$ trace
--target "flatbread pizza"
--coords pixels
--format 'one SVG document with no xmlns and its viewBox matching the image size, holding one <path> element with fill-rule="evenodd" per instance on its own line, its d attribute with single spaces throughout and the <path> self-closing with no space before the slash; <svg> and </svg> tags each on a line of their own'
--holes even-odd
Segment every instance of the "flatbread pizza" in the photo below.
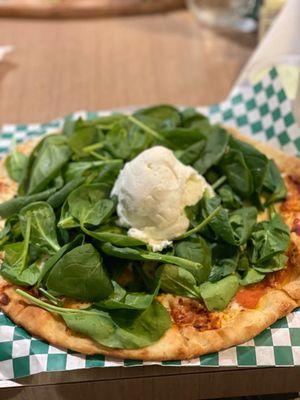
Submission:
<svg viewBox="0 0 300 400">
<path fill-rule="evenodd" d="M 0 214 L 4 223 L 0 238 L 2 261 L 0 273 L 0 307 L 16 324 L 25 328 L 29 333 L 54 345 L 86 354 L 101 354 L 124 358 L 148 360 L 166 360 L 187 359 L 214 352 L 248 341 L 300 305 L 300 160 L 240 134 L 234 130 L 211 125 L 205 117 L 191 109 L 180 111 L 170 106 L 157 106 L 141 110 L 130 116 L 118 114 L 91 121 L 80 121 L 66 124 L 62 132 L 20 146 L 2 162 L 0 180 Z"/>
</svg>

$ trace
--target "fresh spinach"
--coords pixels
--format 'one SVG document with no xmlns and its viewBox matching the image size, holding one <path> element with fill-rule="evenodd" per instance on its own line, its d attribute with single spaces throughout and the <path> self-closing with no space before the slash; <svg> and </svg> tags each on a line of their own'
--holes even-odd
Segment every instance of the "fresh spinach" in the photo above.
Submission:
<svg viewBox="0 0 300 400">
<path fill-rule="evenodd" d="M 42 301 L 17 288 L 17 293 L 21 295 L 34 304 L 50 312 L 60 315 L 71 330 L 87 336 L 91 338 L 96 342 L 108 347 L 124 349 L 137 348 L 146 347 L 160 339 L 163 335 L 171 326 L 171 321 L 168 311 L 158 301 L 154 301 L 146 310 L 134 312 L 126 310 L 119 310 L 109 313 L 95 309 L 83 310 L 58 307 Z"/>
<path fill-rule="evenodd" d="M 140 293 L 128 292 L 120 286 L 117 282 L 113 281 L 112 282 L 114 289 L 113 293 L 106 299 L 95 303 L 95 306 L 103 309 L 114 310 L 118 309 L 137 310 L 143 310 L 149 307 L 152 303 L 154 299 L 157 295 L 160 287 L 160 283 L 159 278 L 155 288 L 152 293 Z"/>
<path fill-rule="evenodd" d="M 242 286 L 246 286 L 248 285 L 257 283 L 261 281 L 265 278 L 265 274 L 261 273 L 257 271 L 253 268 L 249 268 L 246 272 L 242 279 L 241 278 L 240 283 Z"/>
<path fill-rule="evenodd" d="M 68 161 L 71 155 L 71 151 L 64 136 L 60 135 L 52 135 L 45 138 L 40 147 L 34 156 L 33 162 L 28 171 L 28 182 L 25 188 L 27 194 L 31 195 L 40 192 L 45 189 L 48 185 L 60 172 L 63 167 Z"/>
<path fill-rule="evenodd" d="M 48 258 L 42 266 L 40 270 L 39 276 L 37 281 L 37 285 L 40 285 L 44 279 L 46 279 L 48 274 L 55 264 L 60 260 L 62 256 L 76 247 L 81 244 L 83 244 L 84 238 L 84 236 L 80 234 L 75 237 L 71 242 L 67 243 L 63 246 L 53 255 Z"/>
<path fill-rule="evenodd" d="M 182 120 L 180 113 L 175 107 L 168 105 L 159 105 L 155 106 L 138 110 L 138 111 L 133 114 L 135 117 L 140 119 L 143 121 L 151 119 L 155 123 L 155 127 L 160 129 L 167 128 L 174 128 L 180 125 Z"/>
<path fill-rule="evenodd" d="M 27 167 L 28 161 L 28 157 L 15 149 L 6 157 L 5 162 L 5 166 L 9 176 L 11 179 L 17 182 L 21 182 L 22 180 Z"/>
<path fill-rule="evenodd" d="M 28 205 L 21 210 L 19 214 L 20 224 L 21 230 L 24 237 L 26 230 L 26 226 L 30 220 L 30 240 L 32 244 L 50 253 L 57 252 L 60 248 L 57 239 L 55 224 L 55 216 L 54 212 L 52 208 L 48 203 L 44 202 L 36 202 Z"/>
<path fill-rule="evenodd" d="M 251 262 L 258 266 L 264 263 L 272 258 L 278 254 L 283 253 L 287 250 L 290 240 L 290 231 L 287 225 L 283 221 L 280 215 L 276 214 L 271 220 L 261 222 L 256 225 L 251 236 Z"/>
<path fill-rule="evenodd" d="M 160 274 L 161 284 L 161 288 L 164 292 L 186 297 L 195 298 L 200 298 L 199 291 L 197 287 L 197 282 L 194 276 L 187 270 L 171 264 L 164 264 L 159 267 L 158 272 Z"/>
<path fill-rule="evenodd" d="M 287 194 L 287 190 L 283 179 L 274 161 L 272 160 L 268 160 L 267 168 L 266 173 L 264 177 L 263 183 L 263 188 L 266 192 L 266 201 L 264 206 L 268 206 L 273 203 L 285 198 Z"/>
<path fill-rule="evenodd" d="M 104 184 L 98 183 L 100 184 L 92 184 L 88 185 L 86 184 L 79 187 L 71 192 L 67 199 L 70 215 L 82 225 L 88 224 L 96 226 L 101 224 L 114 210 L 115 205 L 113 200 L 105 198 L 109 195 L 107 188 Z"/>
<path fill-rule="evenodd" d="M 17 214 L 22 208 L 31 203 L 46 200 L 52 195 L 56 192 L 56 188 L 51 188 L 42 192 L 35 194 L 27 196 L 21 196 L 15 197 L 7 201 L 0 204 L 0 216 L 3 218 L 8 218 L 15 214 Z"/>
<path fill-rule="evenodd" d="M 85 126 L 80 128 L 76 130 L 69 136 L 68 143 L 70 147 L 74 153 L 77 158 L 83 158 L 87 157 L 89 153 L 85 151 L 85 148 L 92 145 L 96 143 L 96 144 L 101 143 L 104 139 L 104 134 L 96 126 L 91 125 L 89 126 Z"/>
<path fill-rule="evenodd" d="M 160 262 L 174 264 L 180 267 L 189 271 L 193 275 L 194 275 L 198 283 L 203 282 L 203 276 L 207 275 L 204 271 L 204 267 L 202 264 L 178 257 L 172 255 L 166 254 L 157 253 L 139 249 L 126 247 L 119 247 L 115 246 L 110 243 L 104 243 L 101 247 L 102 251 L 106 254 L 117 258 L 133 260 L 142 261 L 147 261 L 147 260 Z"/>
<path fill-rule="evenodd" d="M 213 126 L 210 133 L 208 134 L 205 147 L 200 156 L 198 160 L 193 165 L 196 170 L 201 174 L 205 174 L 212 166 L 217 164 L 224 154 L 225 150 L 226 150 L 229 138 L 227 131 L 222 128 L 218 126 Z"/>
<path fill-rule="evenodd" d="M 105 298 L 111 294 L 113 290 L 111 282 L 102 264 L 102 261 L 96 249 L 90 244 L 85 244 L 75 248 L 63 255 L 51 269 L 47 277 L 46 286 L 49 290 L 58 294 L 82 300 L 90 301 L 94 302 Z"/>
<path fill-rule="evenodd" d="M 145 245 L 145 243 L 137 239 L 124 234 L 122 229 L 118 227 L 108 227 L 104 226 L 103 228 L 99 227 L 99 229 L 95 231 L 88 230 L 84 225 L 80 227 L 84 233 L 89 236 L 101 242 L 107 242 L 117 246 L 123 247 L 132 246 L 138 246 Z"/>
<path fill-rule="evenodd" d="M 64 185 L 61 189 L 54 193 L 48 198 L 47 202 L 55 209 L 61 206 L 71 192 L 82 184 L 86 180 L 82 177 L 77 177 L 79 178 L 75 178 Z"/>
<path fill-rule="evenodd" d="M 252 176 L 251 172 L 246 163 L 242 152 L 234 149 L 230 149 L 223 157 L 220 163 L 220 165 L 224 174 L 227 178 L 229 184 L 233 190 L 244 198 L 249 198 L 253 194 L 254 188 L 253 176 Z"/>
</svg>

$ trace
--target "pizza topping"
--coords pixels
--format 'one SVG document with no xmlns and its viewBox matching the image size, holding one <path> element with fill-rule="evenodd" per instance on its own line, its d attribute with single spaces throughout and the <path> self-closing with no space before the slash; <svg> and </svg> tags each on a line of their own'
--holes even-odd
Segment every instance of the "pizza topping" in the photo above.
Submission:
<svg viewBox="0 0 300 400">
<path fill-rule="evenodd" d="M 252 309 L 256 308 L 262 296 L 267 292 L 267 288 L 263 286 L 257 285 L 252 286 L 254 287 L 244 288 L 238 291 L 235 297 L 235 299 L 242 307 Z"/>
<path fill-rule="evenodd" d="M 292 229 L 291 227 L 291 232 L 295 232 L 299 237 L 300 235 L 300 220 L 299 218 L 295 218 L 293 222 Z"/>
<path fill-rule="evenodd" d="M 7 294 L 6 293 L 2 293 L 0 296 L 0 302 L 3 306 L 7 306 L 9 304 L 10 300 Z"/>
<path fill-rule="evenodd" d="M 214 283 L 210 282 L 203 283 L 200 287 L 200 294 L 206 306 L 209 311 L 216 310 L 224 310 L 237 291 L 239 287 L 239 281 L 237 276 L 231 275 L 219 281 Z"/>
<path fill-rule="evenodd" d="M 288 177 L 292 183 L 293 183 L 296 188 L 299 194 L 300 192 L 300 178 L 297 176 L 293 175 L 289 175 Z"/>
<path fill-rule="evenodd" d="M 256 307 L 263 291 L 262 286 L 250 286 L 261 280 L 271 285 L 276 284 L 267 276 L 284 268 L 287 260 L 286 253 L 290 239 L 290 230 L 276 210 L 275 203 L 286 198 L 285 183 L 275 163 L 251 145 L 239 140 L 220 126 L 211 125 L 206 117 L 195 110 L 178 110 L 171 106 L 164 105 L 136 111 L 132 116 L 117 114 L 88 121 L 67 121 L 61 133 L 44 137 L 27 158 L 15 152 L 7 160 L 8 174 L 18 182 L 18 195 L 0 205 L 0 216 L 7 219 L 0 235 L 0 251 L 6 252 L 0 272 L 6 280 L 27 289 L 18 293 L 37 306 L 60 315 L 70 329 L 109 347 L 130 348 L 144 347 L 158 340 L 170 326 L 171 320 L 179 326 L 190 325 L 198 330 L 218 328 L 220 311 L 228 309 L 240 286 L 245 286 L 237 295 L 237 303 L 249 307 Z M 298 196 L 289 197 L 280 212 L 286 216 L 291 208 L 300 212 L 298 181 L 293 177 L 286 180 Z M 178 296 L 181 300 L 172 304 L 169 315 L 168 304 L 155 300 L 160 293 Z M 293 231 L 297 233 L 300 216 L 293 214 Z M 81 301 L 79 308 L 73 307 L 72 300 Z M 267 220 L 259 221 L 260 212 Z"/>
<path fill-rule="evenodd" d="M 216 313 L 212 312 L 208 312 L 204 305 L 197 301 L 185 298 L 176 298 L 170 303 L 171 313 L 173 319 L 176 325 L 180 326 L 189 325 L 193 326 L 196 330 L 200 331 L 205 330 L 216 329 L 220 327 L 220 316 Z"/>
</svg>

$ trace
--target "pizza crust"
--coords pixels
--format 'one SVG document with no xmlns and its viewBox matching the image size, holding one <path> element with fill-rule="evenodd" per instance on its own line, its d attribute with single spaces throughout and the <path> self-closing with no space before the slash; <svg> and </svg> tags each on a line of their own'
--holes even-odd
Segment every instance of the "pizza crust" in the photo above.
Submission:
<svg viewBox="0 0 300 400">
<path fill-rule="evenodd" d="M 219 328 L 200 331 L 191 324 L 173 325 L 164 335 L 161 339 L 152 345 L 141 349 L 128 350 L 109 348 L 100 345 L 88 338 L 70 331 L 60 317 L 33 305 L 15 292 L 16 287 L 0 277 L 0 308 L 18 325 L 22 326 L 33 335 L 47 341 L 53 345 L 86 354 L 102 354 L 116 357 L 149 360 L 165 360 L 188 359 L 221 350 L 250 340 L 279 319 L 288 314 L 300 304 L 300 238 L 296 233 L 292 233 L 291 237 L 294 247 L 290 260 L 292 265 L 291 272 L 287 279 L 275 288 L 269 287 L 261 298 L 256 309 L 245 309 L 239 306 L 233 300 L 224 312 L 219 313 L 220 324 Z M 233 135 L 253 145 L 269 157 L 274 159 L 284 175 L 292 175 L 300 178 L 300 162 L 298 158 L 289 156 L 265 144 L 241 135 L 234 130 L 229 129 Z M 298 193 L 289 194 L 288 198 L 280 212 L 291 228 L 296 217 L 300 215 L 300 189 Z M 8 200 L 16 190 L 16 185 L 12 184 L 5 172 L 0 164 L 0 201 Z M 157 299 L 170 311 L 172 302 L 177 301 L 180 297 L 162 293 Z M 21 149 L 26 153 L 30 152 L 36 143 L 28 142 Z M 296 191 L 295 187 L 291 185 L 291 190 Z"/>
</svg>

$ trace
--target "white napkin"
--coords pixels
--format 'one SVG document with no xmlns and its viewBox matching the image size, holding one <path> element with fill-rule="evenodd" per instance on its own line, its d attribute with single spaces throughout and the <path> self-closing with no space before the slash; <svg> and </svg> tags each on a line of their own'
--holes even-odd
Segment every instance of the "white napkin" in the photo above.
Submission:
<svg viewBox="0 0 300 400">
<path fill-rule="evenodd" d="M 287 2 L 262 41 L 253 54 L 246 66 L 242 71 L 238 79 L 237 84 L 241 84 L 254 74 L 266 67 L 275 66 L 281 64 L 296 65 L 300 66 L 300 0 L 288 0 Z"/>
<path fill-rule="evenodd" d="M 298 122 L 300 125 L 300 0 L 288 0 L 265 36 L 240 74 L 235 84 L 233 89 L 238 86 L 242 86 L 260 80 L 270 67 L 276 66 L 284 88 L 293 105 L 293 111 Z"/>
</svg>

